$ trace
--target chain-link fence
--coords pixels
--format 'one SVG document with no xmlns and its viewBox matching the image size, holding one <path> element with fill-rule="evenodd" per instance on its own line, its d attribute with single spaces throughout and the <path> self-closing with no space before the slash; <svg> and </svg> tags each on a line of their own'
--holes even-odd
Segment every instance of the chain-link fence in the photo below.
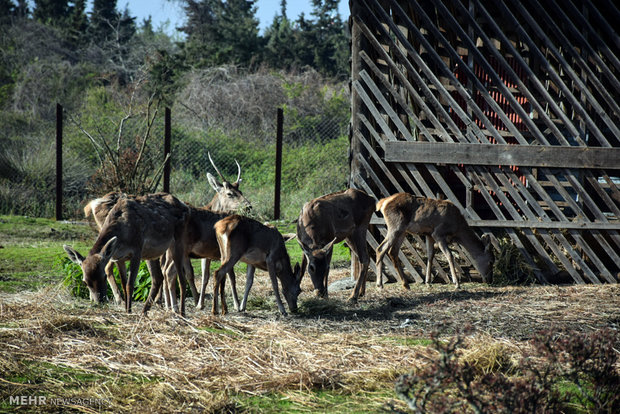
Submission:
<svg viewBox="0 0 620 414">
<path fill-rule="evenodd" d="M 170 191 L 181 199 L 198 206 L 205 204 L 215 195 L 206 178 L 206 172 L 218 175 L 209 161 L 208 153 L 226 180 L 233 181 L 238 177 L 236 160 L 241 168 L 242 190 L 253 206 L 253 214 L 263 219 L 272 219 L 274 197 L 276 108 L 273 112 L 273 129 L 265 128 L 253 133 L 226 130 L 185 119 L 176 121 L 173 111 Z M 110 122 L 114 125 L 107 132 L 103 125 L 90 125 L 80 120 L 76 114 L 65 114 L 62 175 L 63 191 L 63 218 L 81 218 L 81 209 L 85 201 L 122 185 L 127 185 L 136 159 L 140 158 L 141 167 L 134 171 L 134 179 L 146 182 L 140 189 L 162 190 L 161 169 L 164 157 L 163 145 L 164 117 L 162 112 L 150 120 L 148 139 L 143 149 L 144 128 L 137 123 L 132 126 L 128 125 L 125 134 L 133 140 L 123 148 L 115 148 L 119 123 Z M 284 127 L 281 198 L 282 218 L 293 220 L 304 202 L 322 194 L 346 188 L 348 174 L 348 117 L 326 115 L 301 117 L 292 111 L 285 110 Z M 56 156 L 55 125 L 51 122 L 34 130 L 32 136 L 13 141 L 9 139 L 0 139 L 0 213 L 47 217 L 55 217 Z M 116 154 L 106 161 L 105 154 Z"/>
<path fill-rule="evenodd" d="M 241 189 L 253 206 L 253 213 L 263 220 L 273 218 L 275 190 L 276 134 L 276 108 L 273 112 L 273 129 L 250 136 L 242 136 L 217 129 L 193 130 L 182 125 L 173 128 L 171 190 L 181 198 L 196 205 L 204 205 L 213 197 L 214 191 L 209 185 L 206 178 L 207 171 L 217 177 L 216 172 L 209 160 L 209 153 L 215 165 L 225 178 L 231 182 L 235 181 L 239 173 L 238 163 L 240 167 Z M 310 119 L 300 122 L 284 113 L 281 195 L 281 218 L 294 219 L 306 201 L 323 194 L 346 188 L 348 174 L 348 119 L 326 116 Z"/>
</svg>

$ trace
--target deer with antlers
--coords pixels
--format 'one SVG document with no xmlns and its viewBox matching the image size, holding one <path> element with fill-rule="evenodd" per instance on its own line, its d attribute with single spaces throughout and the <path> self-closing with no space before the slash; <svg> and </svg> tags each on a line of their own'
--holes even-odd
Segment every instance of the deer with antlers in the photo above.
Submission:
<svg viewBox="0 0 620 414">
<path fill-rule="evenodd" d="M 309 273 L 318 296 L 323 297 L 328 297 L 328 277 L 333 245 L 345 239 L 354 254 L 354 275 L 357 281 L 350 300 L 357 301 L 358 297 L 364 295 L 366 278 L 369 262 L 369 257 L 366 246 L 366 232 L 375 207 L 375 199 L 358 189 L 349 189 L 345 191 L 325 195 L 310 201 L 303 206 L 297 222 L 297 237 L 304 254 L 302 262 L 302 275 L 307 265 Z"/>
<path fill-rule="evenodd" d="M 382 263 L 385 253 L 389 256 L 396 268 L 405 289 L 409 289 L 398 255 L 402 243 L 407 233 L 414 233 L 426 235 L 427 261 L 425 284 L 430 283 L 431 273 L 431 264 L 435 254 L 434 243 L 436 242 L 448 260 L 453 283 L 459 288 L 459 281 L 456 274 L 453 256 L 448 246 L 449 242 L 456 242 L 462 245 L 471 256 L 473 264 L 485 282 L 491 282 L 494 259 L 490 241 L 485 235 L 481 240 L 469 225 L 459 209 L 454 204 L 447 200 L 439 200 L 419 197 L 406 193 L 398 193 L 378 201 L 375 209 L 383 214 L 387 227 L 387 235 L 376 250 L 377 286 L 382 288 Z"/>
<path fill-rule="evenodd" d="M 184 244 L 187 249 L 185 265 L 185 272 L 198 308 L 203 310 L 206 290 L 210 275 L 210 264 L 212 260 L 220 260 L 220 252 L 213 226 L 219 220 L 232 213 L 252 209 L 251 203 L 243 195 L 239 188 L 241 181 L 241 167 L 236 159 L 237 177 L 234 183 L 227 181 L 215 164 L 209 152 L 208 154 L 209 160 L 220 178 L 221 183 L 211 174 L 207 173 L 208 181 L 216 192 L 212 200 L 205 206 L 201 208 L 191 208 L 189 223 L 185 234 Z M 176 309 L 176 292 L 175 285 L 176 269 L 170 259 L 166 258 L 163 266 L 165 278 L 164 287 L 164 296 L 171 306 Z M 201 270 L 202 276 L 200 294 L 196 293 L 192 268 L 190 258 L 201 258 Z M 236 308 L 239 309 L 238 295 L 235 286 L 235 274 L 231 268 L 229 275 L 233 289 L 233 296 Z"/>
<path fill-rule="evenodd" d="M 195 302 L 199 308 L 203 308 L 205 289 L 209 278 L 210 260 L 219 260 L 219 250 L 213 229 L 213 224 L 226 215 L 235 211 L 252 208 L 249 202 L 238 188 L 241 181 L 241 167 L 235 159 L 238 169 L 237 180 L 233 183 L 228 182 L 215 165 L 209 152 L 209 160 L 223 182 L 219 182 L 212 174 L 207 173 L 207 179 L 216 192 L 212 200 L 202 209 L 191 208 L 189 231 L 185 236 L 185 244 L 190 250 L 189 255 L 193 258 L 202 258 L 202 288 L 199 295 L 195 285 L 193 270 L 188 258 L 185 262 L 185 274 Z M 84 207 L 84 213 L 86 217 L 92 216 L 100 231 L 108 214 L 119 198 L 124 197 L 137 198 L 118 192 L 110 192 L 104 196 L 91 201 Z M 170 257 L 162 259 L 162 267 L 166 276 L 163 289 L 166 306 L 176 310 L 176 290 L 169 280 L 174 281 L 176 277 L 176 270 Z M 106 275 L 113 292 L 116 303 L 121 304 L 123 300 L 121 293 L 116 285 L 112 269 L 114 264 L 117 264 L 124 290 L 126 277 L 125 261 L 110 261 L 105 270 Z M 158 263 L 147 262 L 149 269 L 154 268 L 156 272 L 160 272 Z M 196 214 L 195 210 L 204 210 Z M 236 299 L 236 292 L 233 292 Z"/>
<path fill-rule="evenodd" d="M 297 312 L 297 299 L 300 292 L 301 275 L 299 263 L 292 268 L 283 237 L 277 229 L 263 224 L 253 219 L 237 215 L 232 215 L 218 221 L 215 225 L 215 231 L 221 255 L 221 266 L 214 274 L 213 298 L 212 313 L 217 315 L 218 305 L 218 297 L 221 302 L 221 314 L 227 314 L 227 307 L 224 293 L 225 275 L 230 272 L 238 261 L 242 261 L 255 268 L 268 271 L 279 312 L 283 315 L 287 314 L 282 302 L 278 286 L 279 279 L 285 299 L 291 312 Z M 244 297 L 240 310 L 244 310 L 248 294 L 253 282 L 253 272 L 248 272 Z"/>
<path fill-rule="evenodd" d="M 110 261 L 113 260 L 119 263 L 130 260 L 128 277 L 124 283 L 126 311 L 130 314 L 135 280 L 142 259 L 148 260 L 153 285 L 143 312 L 147 312 L 163 279 L 159 265 L 151 267 L 167 250 L 171 249 L 173 261 L 179 264 L 183 263 L 185 249 L 181 241 L 189 215 L 188 206 L 169 194 L 160 193 L 139 197 L 128 197 L 120 195 L 117 201 L 106 217 L 98 237 L 86 258 L 70 246 L 65 245 L 64 248 L 70 259 L 82 267 L 84 280 L 90 291 L 91 299 L 98 303 L 106 298 L 106 270 Z M 184 279 L 184 273 L 182 269 L 178 277 Z"/>
</svg>

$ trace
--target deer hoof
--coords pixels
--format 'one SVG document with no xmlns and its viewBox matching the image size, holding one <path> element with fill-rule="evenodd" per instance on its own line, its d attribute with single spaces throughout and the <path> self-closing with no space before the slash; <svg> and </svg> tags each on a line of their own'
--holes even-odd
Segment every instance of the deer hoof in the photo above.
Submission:
<svg viewBox="0 0 620 414">
<path fill-rule="evenodd" d="M 403 286 L 404 289 L 406 290 L 410 290 L 410 287 L 408 283 L 404 283 Z"/>
</svg>

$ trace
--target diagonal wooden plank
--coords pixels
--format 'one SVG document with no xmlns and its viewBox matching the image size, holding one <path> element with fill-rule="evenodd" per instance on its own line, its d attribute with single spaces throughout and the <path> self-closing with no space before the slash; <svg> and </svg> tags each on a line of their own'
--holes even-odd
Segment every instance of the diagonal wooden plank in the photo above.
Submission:
<svg viewBox="0 0 620 414">
<path fill-rule="evenodd" d="M 571 105 L 583 119 L 595 138 L 599 141 L 600 145 L 608 147 L 611 146 L 599 128 L 589 115 L 552 65 L 546 64 L 545 68 L 550 78 L 561 91 Z M 512 5 L 518 10 L 520 15 L 525 19 L 527 25 L 554 55 L 561 63 L 563 68 L 570 74 L 572 70 L 568 65 L 555 46 L 550 41 L 544 32 L 522 5 L 517 2 L 513 2 Z M 505 18 L 509 19 L 515 27 L 521 39 L 530 47 L 530 51 L 542 61 L 547 62 L 547 59 L 540 50 L 539 45 L 534 41 L 530 35 L 530 30 L 526 30 L 524 25 L 518 22 L 514 15 L 502 1 L 498 1 L 497 3 Z"/>
</svg>

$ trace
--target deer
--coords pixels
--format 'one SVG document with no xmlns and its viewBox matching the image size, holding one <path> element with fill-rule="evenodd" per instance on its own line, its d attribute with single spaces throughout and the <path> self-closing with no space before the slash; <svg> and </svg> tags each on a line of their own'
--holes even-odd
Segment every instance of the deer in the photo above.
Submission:
<svg viewBox="0 0 620 414">
<path fill-rule="evenodd" d="M 380 200 L 376 203 L 376 211 L 382 212 L 387 228 L 387 233 L 385 238 L 379 245 L 376 250 L 377 287 L 383 288 L 382 273 L 382 262 L 386 253 L 394 264 L 404 288 L 409 289 L 398 255 L 402 243 L 407 233 L 421 234 L 425 236 L 427 255 L 427 262 L 425 278 L 425 283 L 429 285 L 431 278 L 431 265 L 435 252 L 434 245 L 436 241 L 448 261 L 453 282 L 458 289 L 460 285 L 456 274 L 453 255 L 449 248 L 449 242 L 456 242 L 463 246 L 472 258 L 472 263 L 485 282 L 489 283 L 492 277 L 494 258 L 489 238 L 485 234 L 481 239 L 469 225 L 458 207 L 448 200 L 441 200 L 415 196 L 407 193 L 398 193 Z"/>
<path fill-rule="evenodd" d="M 209 152 L 208 154 L 209 160 L 223 182 L 219 182 L 212 174 L 207 173 L 207 179 L 215 191 L 215 195 L 203 209 L 221 213 L 231 213 L 238 210 L 251 209 L 251 205 L 239 189 L 241 181 L 241 167 L 235 159 L 238 170 L 236 182 L 231 183 L 225 179 L 213 161 Z M 204 306 L 205 287 L 209 278 L 210 260 L 219 260 L 219 249 L 213 232 L 210 241 L 210 249 L 211 255 L 206 255 L 199 252 L 191 252 L 192 257 L 202 258 L 202 288 L 199 294 L 195 286 L 193 268 L 187 259 L 185 274 L 195 302 L 201 310 Z M 132 197 L 119 192 L 111 192 L 101 197 L 90 201 L 84 208 L 85 217 L 93 217 L 98 229 L 101 230 L 104 221 L 110 211 L 120 197 Z M 124 288 L 126 277 L 126 267 L 123 261 L 118 262 L 110 261 L 105 271 L 117 305 L 123 302 L 123 298 L 116 284 L 112 269 L 116 262 Z M 163 258 L 162 267 L 169 273 L 164 280 L 164 293 L 174 290 L 167 281 L 176 277 L 176 268 L 171 266 L 171 258 Z M 167 306 L 175 308 L 170 294 L 164 294 Z M 211 221 L 211 225 L 224 216 L 218 215 Z M 152 263 L 148 266 L 160 266 Z M 204 225 L 202 232 L 206 232 Z"/>
<path fill-rule="evenodd" d="M 163 276 L 158 266 L 152 266 L 166 251 L 171 250 L 173 261 L 178 264 L 183 263 L 185 249 L 182 243 L 182 238 L 189 216 L 189 207 L 170 194 L 159 193 L 140 197 L 120 196 L 112 209 L 108 213 L 97 238 L 89 254 L 85 257 L 68 245 L 63 246 L 70 259 L 81 266 L 83 273 L 83 279 L 89 289 L 91 300 L 97 303 L 105 301 L 107 291 L 105 271 L 111 259 L 119 263 L 130 259 L 129 275 L 124 284 L 126 312 L 131 313 L 132 298 L 135 280 L 142 259 L 149 260 L 152 279 L 152 288 L 142 314 L 147 313 L 163 280 Z M 179 278 L 184 280 L 184 269 L 180 266 Z"/>
<path fill-rule="evenodd" d="M 333 248 L 334 244 L 345 240 L 353 253 L 352 257 L 356 284 L 349 300 L 355 303 L 365 292 L 365 286 L 369 263 L 369 257 L 366 245 L 366 234 L 370 221 L 375 209 L 375 199 L 362 191 L 350 188 L 344 191 L 328 194 L 309 201 L 303 206 L 298 219 L 296 229 L 297 239 L 303 251 L 301 270 L 302 276 L 307 268 L 318 297 L 328 297 L 328 277 Z"/>
<path fill-rule="evenodd" d="M 244 296 L 240 310 L 244 311 L 249 291 L 253 283 L 254 272 L 253 268 L 257 268 L 268 272 L 279 311 L 283 316 L 287 315 L 280 296 L 278 285 L 278 278 L 289 309 L 292 313 L 297 313 L 297 299 L 300 293 L 301 273 L 299 262 L 292 268 L 283 235 L 275 228 L 261 223 L 253 219 L 237 215 L 232 215 L 219 220 L 214 226 L 215 232 L 221 255 L 221 266 L 214 274 L 212 313 L 216 316 L 218 308 L 218 297 L 221 301 L 221 314 L 226 315 L 227 309 L 224 292 L 225 277 L 233 268 L 236 263 L 241 261 L 249 265 Z"/>
<path fill-rule="evenodd" d="M 206 290 L 210 275 L 210 264 L 212 260 L 220 260 L 220 252 L 213 226 L 217 221 L 232 213 L 252 209 L 251 204 L 239 189 L 241 181 L 241 167 L 236 159 L 237 177 L 234 183 L 227 181 L 215 164 L 209 152 L 208 157 L 214 169 L 222 181 L 220 182 L 211 174 L 207 172 L 207 177 L 210 184 L 215 191 L 214 197 L 208 204 L 201 208 L 191 208 L 190 221 L 185 238 L 184 244 L 188 250 L 185 265 L 187 276 L 197 308 L 203 309 Z M 163 265 L 165 277 L 164 282 L 164 296 L 174 309 L 176 306 L 176 290 L 174 284 L 176 269 L 167 257 Z M 201 270 L 202 276 L 200 293 L 198 294 L 195 287 L 193 269 L 189 258 L 201 258 Z M 239 303 L 236 289 L 232 289 L 236 308 L 239 309 Z M 232 270 L 229 274 L 231 285 L 235 287 L 235 276 Z"/>
</svg>

